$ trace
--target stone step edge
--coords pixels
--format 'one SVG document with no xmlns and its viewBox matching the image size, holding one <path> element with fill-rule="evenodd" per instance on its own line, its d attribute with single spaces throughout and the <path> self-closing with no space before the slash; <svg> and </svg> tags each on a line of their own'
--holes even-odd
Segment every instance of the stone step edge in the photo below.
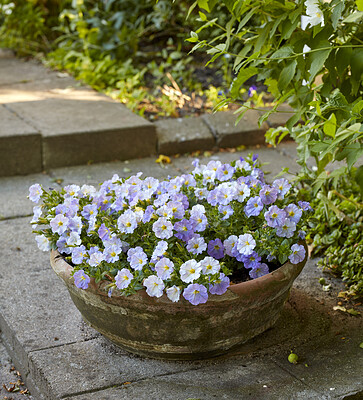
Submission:
<svg viewBox="0 0 363 400">
<path fill-rule="evenodd" d="M 145 142 L 145 135 L 149 137 L 147 145 L 142 152 L 132 153 L 126 149 L 115 157 L 115 152 L 107 153 L 98 159 L 82 154 L 78 163 L 74 157 L 70 159 L 65 153 L 62 161 L 62 150 L 57 146 L 57 160 L 55 164 L 50 162 L 51 156 L 48 143 L 49 139 L 39 132 L 32 135 L 17 135 L 16 142 L 16 151 L 14 145 L 14 137 L 10 135 L 0 139 L 4 154 L 8 153 L 10 157 L 15 153 L 19 159 L 8 160 L 4 159 L 0 162 L 0 177 L 31 174 L 43 172 L 53 168 L 77 165 L 85 165 L 89 162 L 101 162 L 120 161 L 151 156 L 159 154 L 167 155 L 184 154 L 199 151 L 205 151 L 231 147 L 260 145 L 265 143 L 265 133 L 269 128 L 285 124 L 289 116 L 284 115 L 277 121 L 264 123 L 259 128 L 257 122 L 262 112 L 251 111 L 256 115 L 249 114 L 247 124 L 242 120 L 237 126 L 233 125 L 237 116 L 227 111 L 215 114 L 204 114 L 200 116 L 192 117 L 163 119 L 150 124 L 148 129 L 145 125 L 134 126 L 131 132 L 119 130 L 119 140 L 123 142 L 122 135 L 132 135 L 134 140 L 138 136 L 141 141 Z M 185 125 L 203 126 L 203 134 L 198 138 L 198 131 L 191 126 L 185 140 L 178 139 L 174 127 Z M 100 136 L 109 134 L 100 130 L 82 134 L 85 139 L 89 136 L 90 140 L 96 136 Z M 163 132 L 163 127 L 166 123 L 171 125 L 169 138 Z M 223 129 L 223 119 L 229 120 Z M 68 139 L 79 134 L 67 134 Z M 58 135 L 52 139 L 62 137 Z"/>
</svg>

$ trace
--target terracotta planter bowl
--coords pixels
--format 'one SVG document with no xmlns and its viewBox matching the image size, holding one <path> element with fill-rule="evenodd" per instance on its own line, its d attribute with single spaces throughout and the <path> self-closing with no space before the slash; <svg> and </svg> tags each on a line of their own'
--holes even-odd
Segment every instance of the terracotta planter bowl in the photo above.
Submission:
<svg viewBox="0 0 363 400">
<path fill-rule="evenodd" d="M 257 279 L 233 285 L 222 295 L 210 295 L 207 303 L 193 306 L 183 298 L 177 303 L 173 303 L 164 295 L 159 298 L 150 298 L 143 289 L 128 297 L 113 295 L 109 298 L 102 282 L 97 286 L 92 278 L 88 289 L 84 290 L 76 288 L 71 273 L 73 269 L 56 251 L 52 251 L 50 257 L 52 268 L 65 283 L 73 301 L 87 323 L 117 345 L 130 352 L 149 357 L 163 359 L 203 359 L 221 354 L 235 346 L 249 340 L 272 326 L 276 321 L 289 295 L 293 282 L 300 273 L 306 262 L 308 252 L 306 247 L 306 256 L 303 262 L 295 265 L 288 262 L 273 272 Z"/>
</svg>

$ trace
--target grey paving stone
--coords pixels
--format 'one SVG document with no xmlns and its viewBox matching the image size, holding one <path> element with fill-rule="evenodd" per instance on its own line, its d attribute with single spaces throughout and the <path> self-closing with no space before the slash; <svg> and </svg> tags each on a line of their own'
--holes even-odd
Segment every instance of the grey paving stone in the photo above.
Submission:
<svg viewBox="0 0 363 400">
<path fill-rule="evenodd" d="M 169 175 L 174 176 L 180 174 L 180 172 L 173 159 L 171 164 L 166 164 L 162 166 L 154 161 L 158 158 L 156 156 L 147 158 L 132 160 L 127 160 L 123 162 L 116 162 L 97 164 L 86 166 L 69 167 L 52 169 L 50 172 L 54 179 L 60 179 L 61 184 L 65 185 L 73 183 L 78 185 L 87 184 L 97 185 L 108 179 L 111 179 L 114 174 L 117 174 L 121 177 L 128 177 L 142 171 L 144 173 L 143 177 L 149 176 L 153 176 L 159 179 L 168 177 Z"/>
<path fill-rule="evenodd" d="M 89 339 L 98 335 L 94 330 L 85 325 L 78 311 L 73 304 L 65 287 L 52 270 L 49 263 L 49 254 L 38 250 L 29 222 L 29 217 L 0 221 L 0 326 L 14 361 L 18 360 L 23 366 L 27 366 L 28 352 L 38 349 L 47 348 Z"/>
<path fill-rule="evenodd" d="M 17 58 L 10 58 L 6 57 L 4 58 L 0 58 L 0 85 L 5 85 L 29 81 L 42 80 L 47 78 L 51 74 L 55 74 L 50 70 L 45 68 L 38 62 L 29 60 L 25 61 L 21 59 Z"/>
<path fill-rule="evenodd" d="M 21 376 L 18 375 L 18 371 L 16 371 L 3 343 L 2 343 L 0 339 L 0 398 L 5 399 L 10 397 L 14 400 L 32 400 L 34 396 L 22 394 L 20 391 L 24 391 L 27 389 L 24 385 L 24 383 Z M 19 388 L 19 390 L 10 392 L 7 389 L 11 390 L 14 386 L 15 383 L 15 388 Z M 19 383 L 23 383 L 22 385 Z"/>
<path fill-rule="evenodd" d="M 25 174 L 39 172 L 42 170 L 41 143 L 41 136 L 39 132 L 21 119 L 15 114 L 0 104 L 0 176 L 7 176 Z"/>
<path fill-rule="evenodd" d="M 0 48 L 0 57 L 1 59 L 14 58 L 15 56 L 13 51 L 9 49 L 4 48 Z"/>
<path fill-rule="evenodd" d="M 52 72 L 47 72 L 44 78 L 39 80 L 22 82 L 5 85 L 0 85 L 0 104 L 9 104 L 19 102 L 38 101 L 51 98 L 61 98 L 73 96 L 77 93 L 77 96 L 90 96 L 90 93 L 95 94 L 93 90 L 88 87 L 82 86 L 82 83 L 67 75 L 62 73 Z"/>
<path fill-rule="evenodd" d="M 297 379 L 280 368 L 271 361 L 262 359 L 251 361 L 247 359 L 242 358 L 221 362 L 216 362 L 215 365 L 206 367 L 195 372 L 190 371 L 157 378 L 172 385 L 180 384 L 202 388 L 206 390 L 229 394 L 229 398 L 245 399 L 249 397 L 255 399 L 268 399 L 313 398 L 319 396 L 319 393 L 310 389 Z"/>
<path fill-rule="evenodd" d="M 192 161 L 197 157 L 185 156 L 179 157 L 170 157 L 172 163 L 161 165 L 155 162 L 156 157 L 151 157 L 138 160 L 128 160 L 125 162 L 118 162 L 98 164 L 85 166 L 58 168 L 50 170 L 51 176 L 63 185 L 74 183 L 79 185 L 86 184 L 90 184 L 97 185 L 108 179 L 112 178 L 113 174 L 117 174 L 121 177 L 128 177 L 142 171 L 144 177 L 151 176 L 160 179 L 192 172 L 193 168 Z M 241 157 L 245 157 L 250 153 L 258 153 L 261 161 L 265 164 L 263 168 L 266 173 L 267 179 L 271 179 L 280 172 L 282 168 L 289 167 L 292 172 L 298 171 L 298 165 L 288 157 L 278 155 L 275 150 L 271 148 L 262 147 L 260 148 L 250 148 L 242 151 L 230 152 L 224 152 L 220 151 L 215 153 L 210 157 L 206 157 L 203 155 L 197 156 L 201 163 L 207 163 L 211 159 L 223 162 L 230 162 Z"/>
<path fill-rule="evenodd" d="M 32 214 L 34 205 L 27 197 L 29 193 L 29 188 L 32 184 L 37 183 L 41 184 L 45 189 L 54 188 L 58 186 L 48 175 L 41 173 L 39 174 L 35 174 L 24 176 L 4 177 L 0 178 L 0 220 L 4 219 L 24 216 Z"/>
<path fill-rule="evenodd" d="M 83 392 L 91 391 L 138 380 L 197 368 L 200 363 L 170 362 L 148 359 L 129 355 L 116 347 L 104 338 L 98 338 L 92 340 L 31 352 L 30 357 L 30 371 L 42 392 L 52 399 L 57 399 Z"/>
<path fill-rule="evenodd" d="M 318 393 L 307 388 L 300 382 L 287 374 L 271 363 L 265 363 L 260 371 L 255 365 L 247 364 L 237 366 L 233 365 L 230 371 L 226 372 L 226 365 L 217 365 L 211 373 L 211 368 L 171 375 L 164 377 L 145 380 L 104 390 L 77 396 L 68 397 L 67 400 L 129 400 L 133 399 L 148 400 L 207 400 L 216 399 L 235 400 L 239 399 L 268 400 L 309 399 L 322 399 Z M 256 377 L 261 375 L 261 381 L 256 383 Z M 286 386 L 279 386 L 282 380 L 286 382 Z M 263 382 L 264 373 L 267 377 Z"/>
<path fill-rule="evenodd" d="M 211 150 L 215 145 L 215 141 L 214 137 L 201 117 L 191 117 L 189 118 L 182 118 L 162 120 L 155 122 L 158 138 L 158 153 L 167 155 L 176 154 L 181 154 L 199 150 Z"/>
<path fill-rule="evenodd" d="M 296 365 L 290 364 L 286 359 L 276 357 L 275 360 L 280 366 L 298 378 L 310 387 L 317 388 L 329 398 L 336 399 L 341 399 L 347 396 L 356 394 L 356 399 L 363 398 L 363 381 L 362 377 L 363 365 L 363 360 L 362 351 L 359 347 L 361 340 L 361 330 L 358 336 L 351 338 L 348 332 L 344 340 L 341 339 L 342 335 L 327 343 L 325 339 L 320 343 L 316 343 L 313 348 L 307 344 L 296 349 L 296 353 L 300 356 L 301 362 Z"/>
<path fill-rule="evenodd" d="M 92 95 L 90 99 L 62 98 L 55 98 L 32 102 L 11 103 L 11 108 L 38 129 L 43 137 L 43 167 L 46 169 L 64 166 L 86 164 L 91 161 L 96 162 L 119 160 L 148 156 L 156 153 L 156 137 L 154 125 L 140 117 L 135 115 L 120 104 L 101 99 Z"/>
<path fill-rule="evenodd" d="M 231 112 L 218 112 L 214 114 L 206 114 L 202 117 L 210 128 L 216 138 L 217 145 L 220 147 L 235 147 L 241 145 L 253 145 L 266 143 L 265 142 L 264 134 L 268 128 L 268 126 L 265 122 L 260 128 L 257 122 L 260 113 L 248 110 L 239 123 L 235 125 L 237 116 Z"/>
</svg>

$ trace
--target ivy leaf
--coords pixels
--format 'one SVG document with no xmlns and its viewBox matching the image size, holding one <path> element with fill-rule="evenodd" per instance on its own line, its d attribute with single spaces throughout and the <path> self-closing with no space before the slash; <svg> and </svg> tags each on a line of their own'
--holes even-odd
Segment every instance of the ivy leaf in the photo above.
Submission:
<svg viewBox="0 0 363 400">
<path fill-rule="evenodd" d="M 336 118 L 334 114 L 335 113 L 332 113 L 327 121 L 324 123 L 323 130 L 325 134 L 325 135 L 335 138 L 336 126 Z"/>
<path fill-rule="evenodd" d="M 309 83 L 312 83 L 315 77 L 320 71 L 323 67 L 325 62 L 329 55 L 332 49 L 328 49 L 312 52 L 308 55 L 311 61 L 310 74 Z"/>
<path fill-rule="evenodd" d="M 297 64 L 297 60 L 293 60 L 282 70 L 279 78 L 278 85 L 279 90 L 282 91 L 287 88 L 287 87 L 290 83 L 292 79 L 295 74 Z"/>
</svg>

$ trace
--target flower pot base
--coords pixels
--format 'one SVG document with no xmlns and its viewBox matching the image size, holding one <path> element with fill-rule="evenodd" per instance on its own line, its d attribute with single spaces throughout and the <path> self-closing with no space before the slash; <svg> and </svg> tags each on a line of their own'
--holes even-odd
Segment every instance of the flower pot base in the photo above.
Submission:
<svg viewBox="0 0 363 400">
<path fill-rule="evenodd" d="M 128 297 L 115 294 L 108 298 L 106 287 L 108 282 L 95 283 L 92 279 L 87 290 L 76 288 L 72 275 L 72 267 L 55 251 L 51 251 L 51 265 L 55 272 L 65 283 L 73 301 L 87 323 L 118 346 L 132 353 L 157 359 L 184 360 L 203 359 L 223 354 L 232 348 L 249 340 L 273 326 L 278 318 L 287 299 L 294 280 L 300 273 L 306 262 L 308 252 L 305 244 L 306 258 L 299 264 L 286 263 L 278 269 L 257 279 L 230 286 L 224 295 L 211 295 L 206 303 L 194 306 L 182 298 L 178 303 L 173 303 L 164 294 L 161 298 L 149 297 L 144 289 Z"/>
</svg>

